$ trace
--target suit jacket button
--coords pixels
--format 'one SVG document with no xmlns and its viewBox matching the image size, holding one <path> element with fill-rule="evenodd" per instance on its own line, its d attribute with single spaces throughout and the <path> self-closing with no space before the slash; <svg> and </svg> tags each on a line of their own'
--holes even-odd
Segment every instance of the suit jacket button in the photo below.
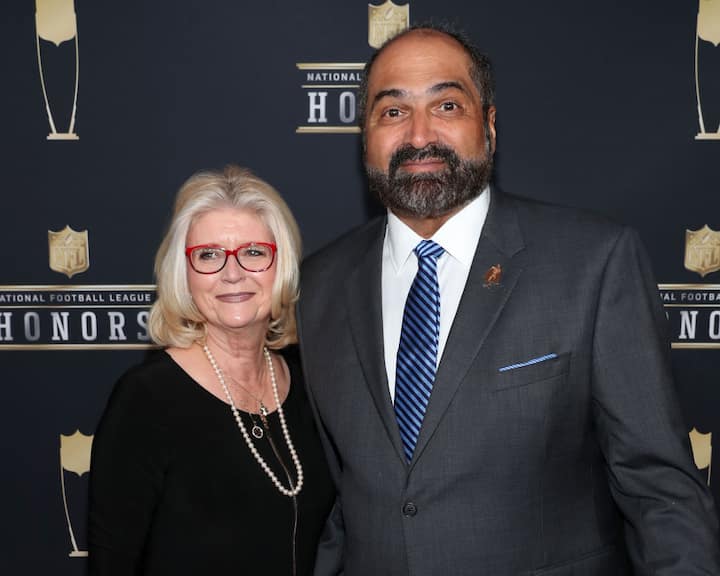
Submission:
<svg viewBox="0 0 720 576">
<path fill-rule="evenodd" d="M 412 517 L 416 515 L 417 511 L 417 506 L 412 502 L 408 502 L 404 504 L 403 509 L 403 514 L 407 517 Z"/>
</svg>

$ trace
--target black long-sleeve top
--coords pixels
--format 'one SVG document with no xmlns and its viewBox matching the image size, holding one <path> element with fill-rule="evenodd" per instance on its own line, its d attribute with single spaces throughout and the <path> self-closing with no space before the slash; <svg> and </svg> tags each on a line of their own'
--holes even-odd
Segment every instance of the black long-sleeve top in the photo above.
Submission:
<svg viewBox="0 0 720 576">
<path fill-rule="evenodd" d="M 128 372 L 116 384 L 94 438 L 90 480 L 89 565 L 91 576 L 122 575 L 259 573 L 278 575 L 292 574 L 293 499 L 280 493 L 250 453 L 228 405 L 200 386 L 163 351 Z M 318 538 L 335 496 L 304 388 L 299 362 L 294 353 L 284 353 L 291 375 L 290 391 L 283 407 L 290 434 L 304 471 L 305 483 L 297 499 L 298 519 L 296 539 L 297 575 L 308 575 L 312 570 Z M 271 435 L 294 482 L 296 475 L 280 426 L 277 411 L 268 416 Z M 288 479 L 273 453 L 266 436 L 253 442 L 285 487 Z M 240 412 L 248 431 L 252 425 L 248 414 Z"/>
</svg>

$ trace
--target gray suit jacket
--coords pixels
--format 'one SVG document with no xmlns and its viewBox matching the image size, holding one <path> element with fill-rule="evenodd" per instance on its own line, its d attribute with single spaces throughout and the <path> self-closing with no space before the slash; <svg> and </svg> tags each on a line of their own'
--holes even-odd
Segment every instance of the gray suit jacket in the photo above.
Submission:
<svg viewBox="0 0 720 576">
<path fill-rule="evenodd" d="M 584 213 L 494 193 L 467 284 L 443 354 L 412 463 L 405 461 L 385 374 L 381 314 L 381 255 L 386 219 L 376 219 L 305 261 L 299 315 L 301 344 L 308 388 L 340 495 L 318 558 L 317 575 L 336 573 L 342 568 L 347 576 L 593 575 L 614 576 L 634 574 L 675 575 L 720 575 L 717 522 L 713 501 L 692 463 L 686 427 L 679 412 L 670 369 L 664 317 L 647 259 L 633 231 Z M 495 264 L 503 268 L 499 285 L 486 282 L 486 271 Z"/>
</svg>

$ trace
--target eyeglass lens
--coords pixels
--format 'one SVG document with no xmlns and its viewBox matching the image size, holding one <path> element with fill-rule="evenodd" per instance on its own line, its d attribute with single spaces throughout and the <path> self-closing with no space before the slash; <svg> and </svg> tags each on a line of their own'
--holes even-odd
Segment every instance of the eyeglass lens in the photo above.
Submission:
<svg viewBox="0 0 720 576">
<path fill-rule="evenodd" d="M 273 251 L 269 246 L 254 244 L 239 248 L 235 255 L 240 266 L 246 270 L 256 272 L 265 270 L 272 264 L 273 256 Z M 194 269 L 199 272 L 204 273 L 213 273 L 219 271 L 225 266 L 229 251 L 222 248 L 210 247 L 199 247 L 191 252 L 191 262 Z"/>
</svg>

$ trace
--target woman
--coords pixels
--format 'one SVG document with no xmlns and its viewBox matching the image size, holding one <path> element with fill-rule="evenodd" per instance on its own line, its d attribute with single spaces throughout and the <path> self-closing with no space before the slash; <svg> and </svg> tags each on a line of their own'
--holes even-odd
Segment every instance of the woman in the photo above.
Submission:
<svg viewBox="0 0 720 576">
<path fill-rule="evenodd" d="M 156 257 L 157 299 L 150 312 L 149 325 L 153 341 L 167 348 L 124 375 L 116 385 L 94 439 L 90 483 L 89 558 L 91 575 L 260 573 L 276 575 L 310 575 L 319 535 L 335 496 L 305 393 L 299 363 L 291 345 L 296 341 L 294 306 L 298 293 L 300 241 L 297 225 L 284 201 L 271 186 L 244 170 L 230 166 L 222 173 L 201 173 L 191 177 L 179 191 L 172 221 Z"/>
</svg>

